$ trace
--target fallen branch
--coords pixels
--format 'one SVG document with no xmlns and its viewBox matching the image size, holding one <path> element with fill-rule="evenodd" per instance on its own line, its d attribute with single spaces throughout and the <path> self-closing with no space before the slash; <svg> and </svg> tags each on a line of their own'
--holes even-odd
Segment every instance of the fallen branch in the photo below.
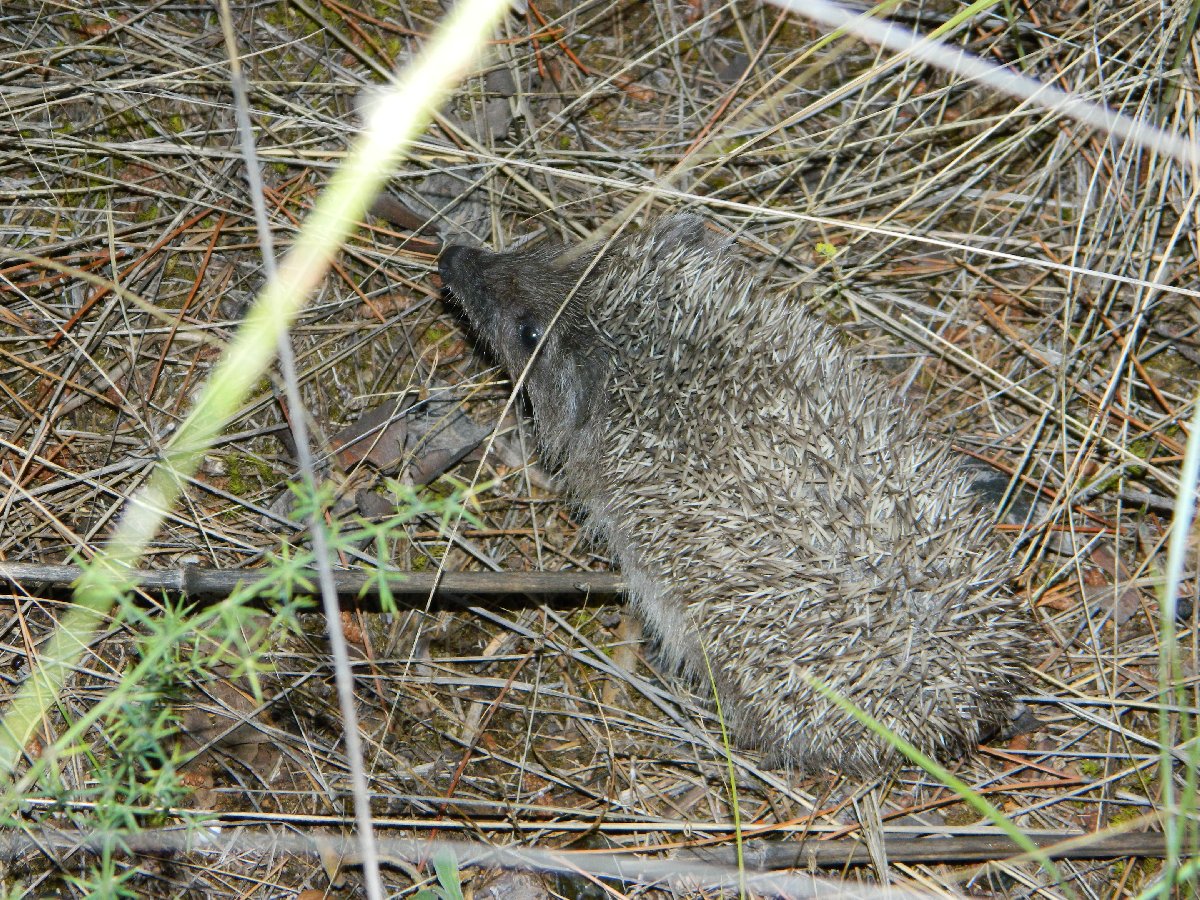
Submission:
<svg viewBox="0 0 1200 900">
<path fill-rule="evenodd" d="M 305 831 L 346 822 L 340 817 L 272 815 L 270 826 L 293 825 L 285 837 L 275 829 L 261 830 L 263 814 L 220 814 L 211 823 L 213 830 L 200 847 L 192 834 L 178 829 L 148 829 L 120 835 L 123 845 L 132 853 L 220 853 L 224 842 L 234 842 L 241 853 L 257 848 L 274 852 L 284 848 L 295 853 L 328 852 L 339 840 L 325 831 Z M 974 864 L 1018 858 L 1021 849 L 1005 835 L 961 835 L 912 837 L 884 836 L 885 853 L 891 863 L 929 864 Z M 750 842 L 745 848 L 745 868 L 757 872 L 797 869 L 831 869 L 872 864 L 866 844 L 850 838 L 827 840 Z M 1164 834 L 1156 832 L 1093 833 L 1034 833 L 1027 836 L 1053 859 L 1102 860 L 1166 857 Z M 381 845 L 393 858 L 427 859 L 432 834 L 470 830 L 511 832 L 514 827 L 547 830 L 547 823 L 541 819 L 524 823 L 507 820 L 471 820 L 440 817 L 436 819 L 375 819 Z M 557 850 L 545 858 L 532 848 L 500 847 L 441 839 L 436 843 L 455 846 L 465 864 L 483 864 L 483 858 L 466 863 L 476 851 L 494 864 L 531 869 L 545 868 L 548 863 L 590 872 L 602 868 L 603 856 L 593 851 L 577 852 Z M 40 832 L 35 835 L 16 834 L 0 837 L 0 860 L 13 860 L 28 852 L 68 848 L 73 852 L 99 852 L 106 846 L 101 833 Z M 634 859 L 616 851 L 607 857 L 631 879 L 640 865 L 674 866 L 679 872 L 707 864 L 719 872 L 736 864 L 732 846 L 707 849 L 685 849 L 666 860 Z M 386 836 L 393 828 L 427 830 L 427 836 L 416 843 Z M 345 847 L 340 850 L 342 865 L 356 865 L 354 848 L 343 840 Z M 597 827 L 595 822 L 578 822 L 566 831 Z M 645 832 L 656 831 L 655 822 L 636 823 Z M 628 834 L 635 826 L 633 822 L 615 826 Z M 216 827 L 218 822 L 238 825 L 230 830 Z"/>
<path fill-rule="evenodd" d="M 613 597 L 625 591 L 625 580 L 619 573 L 606 572 L 443 572 L 439 578 L 436 572 L 373 572 L 362 570 L 333 570 L 335 590 L 341 598 L 378 599 L 381 579 L 385 581 L 399 606 L 422 606 L 430 596 L 463 595 L 485 598 L 516 597 L 524 596 L 542 600 L 553 598 Z M 187 565 L 163 570 L 138 570 L 135 574 L 137 585 L 142 591 L 163 591 L 203 602 L 226 597 L 236 588 L 273 577 L 268 571 L 206 568 Z M 66 590 L 81 576 L 81 567 L 70 565 L 13 563 L 0 562 L 0 581 L 14 584 L 27 594 L 42 590 Z M 316 570 L 305 570 L 304 576 L 316 585 Z"/>
</svg>

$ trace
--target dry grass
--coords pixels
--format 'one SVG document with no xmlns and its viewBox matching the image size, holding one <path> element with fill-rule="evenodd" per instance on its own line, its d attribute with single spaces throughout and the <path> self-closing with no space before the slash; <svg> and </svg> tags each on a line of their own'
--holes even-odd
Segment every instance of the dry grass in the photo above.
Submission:
<svg viewBox="0 0 1200 900">
<path fill-rule="evenodd" d="M 1161 155 L 1068 122 L 764 7 L 601 2 L 511 16 L 486 74 L 471 79 L 393 182 L 393 196 L 432 226 L 420 234 L 374 218 L 354 237 L 293 332 L 305 409 L 343 513 L 368 510 L 378 478 L 330 466 L 327 437 L 401 391 L 456 398 L 481 423 L 494 416 L 507 392 L 471 347 L 430 276 L 439 230 L 504 244 L 540 228 L 570 239 L 590 232 L 637 200 L 658 211 L 691 200 L 739 235 L 776 283 L 795 289 L 879 359 L 927 416 L 1038 499 L 1027 522 L 1002 528 L 1028 560 L 1021 586 L 1047 636 L 1030 705 L 1043 726 L 957 770 L 1028 833 L 1162 826 L 1164 737 L 1177 798 L 1195 790 L 1198 683 L 1196 538 L 1186 561 L 1176 693 L 1159 694 L 1160 602 L 1169 526 L 1200 372 L 1200 250 L 1195 229 L 1196 173 Z M 154 461 L 265 276 L 235 130 L 226 56 L 216 17 L 207 4 L 56 4 L 25 1 L 0 6 L 0 209 L 4 247 L 37 257 L 0 256 L 0 560 L 55 562 L 98 546 Z M 385 837 L 459 836 L 503 844 L 652 851 L 726 834 L 731 815 L 725 765 L 708 747 L 715 723 L 628 653 L 629 631 L 616 606 L 344 617 L 353 648 L 373 808 Z M 270 667 L 253 679 L 228 667 L 176 666 L 192 809 L 242 815 L 255 834 L 340 834 L 351 802 L 322 620 L 310 615 L 299 634 L 270 636 Z M 407 58 L 442 15 L 437 4 L 312 2 L 236 8 L 275 244 L 285 250 L 355 130 L 361 92 Z M 1132 116 L 1187 134 L 1197 119 L 1195 5 L 1084 1 L 1002 4 L 950 32 L 950 42 Z M 296 469 L 281 386 L 265 380 L 212 450 L 151 550 L 148 566 L 256 567 L 284 541 L 306 543 L 283 495 Z M 606 566 L 523 455 L 528 436 L 517 427 L 479 473 L 498 482 L 451 543 L 429 517 L 416 519 L 387 547 L 384 562 L 405 569 L 568 569 Z M 236 854 L 117 857 L 143 894 L 271 895 L 329 884 L 315 857 L 247 838 Z M 911 889 L 1053 896 L 1135 897 L 1164 873 L 1161 861 L 1060 862 L 1061 884 L 1034 863 L 891 866 L 891 877 Z M 767 836 L 857 834 L 856 785 L 764 771 L 739 758 L 740 817 Z M 100 726 L 87 735 L 92 753 L 65 758 L 14 823 L 34 834 L 87 822 L 98 762 L 123 746 Z M 884 790 L 881 811 L 887 836 L 973 832 L 979 816 L 927 776 L 910 770 Z M 47 728 L 50 735 L 88 708 L 129 670 L 139 623 L 123 622 L 96 642 Z M 62 611 L 64 596 L 35 597 L 8 586 L 0 654 L 10 691 Z M 4 878 L 44 896 L 92 866 L 93 856 L 42 849 L 10 855 Z M 895 18 L 928 33 L 959 11 L 950 2 L 900 5 Z M 411 887 L 416 870 L 399 865 L 383 872 L 393 891 Z M 846 873 L 853 887 L 878 878 L 863 868 Z M 469 480 L 477 462 L 451 471 Z"/>
</svg>

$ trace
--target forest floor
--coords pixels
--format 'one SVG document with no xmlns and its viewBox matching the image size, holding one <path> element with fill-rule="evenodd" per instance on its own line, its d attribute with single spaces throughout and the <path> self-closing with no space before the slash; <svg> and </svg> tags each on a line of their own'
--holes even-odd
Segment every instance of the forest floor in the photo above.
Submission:
<svg viewBox="0 0 1200 900">
<path fill-rule="evenodd" d="M 869 865 L 831 866 L 827 895 L 867 896 L 882 879 L 923 894 L 1113 898 L 1198 889 L 1169 885 L 1176 864 L 1144 849 L 1179 834 L 1178 860 L 1197 855 L 1198 530 L 1186 542 L 1174 627 L 1162 615 L 1170 536 L 1200 380 L 1200 252 L 1196 169 L 1147 139 L 1130 141 L 764 4 L 597 2 L 520 6 L 409 155 L 291 328 L 304 410 L 290 407 L 279 373 L 262 379 L 203 459 L 142 561 L 146 569 L 255 570 L 308 547 L 289 421 L 307 421 L 332 520 L 343 523 L 340 564 L 434 571 L 605 573 L 611 567 L 538 464 L 527 420 L 505 407 L 511 390 L 440 293 L 435 256 L 448 239 L 504 247 L 533 235 L 577 242 L 643 202 L 635 223 L 688 207 L 730 232 L 772 288 L 815 311 L 881 367 L 933 429 L 1004 477 L 1019 500 L 996 529 L 1023 562 L 1015 589 L 1035 620 L 1040 651 L 1029 663 L 1033 731 L 992 742 L 953 771 L 1029 837 L 1104 832 L 1106 859 L 932 858 L 913 838 L 994 839 L 995 827 L 958 793 L 916 767 L 878 784 L 769 769 L 750 751 L 724 756 L 713 710 L 646 662 L 635 623 L 610 591 L 548 604 L 441 597 L 395 613 L 345 609 L 368 789 L 392 896 L 426 885 L 451 898 L 455 876 L 485 897 L 487 877 L 458 841 L 549 851 L 604 850 L 651 874 L 597 880 L 612 871 L 571 854 L 566 875 L 511 888 L 512 896 L 705 893 L 713 871 L 736 872 L 735 818 L 749 864 L 795 865 L 794 880 L 754 892 L 798 897 L 865 831 Z M 0 564 L 51 565 L 92 557 L 150 473 L 266 279 L 217 4 L 16 2 L 0 8 Z M 353 834 L 350 774 L 323 615 L 286 606 L 260 614 L 237 608 L 193 628 L 178 600 L 149 591 L 115 608 L 25 750 L 19 794 L 9 793 L 0 881 L 30 896 L 352 896 L 364 890 L 356 859 L 312 852 L 311 839 Z M 368 95 L 413 57 L 446 14 L 438 3 L 232 2 L 275 254 L 284 255 L 360 128 Z M 895 4 L 893 22 L 1196 143 L 1199 58 L 1195 0 L 1014 2 L 979 8 L 937 0 Z M 70 606 L 69 591 L 0 580 L 0 700 L 26 679 Z M 412 839 L 458 849 L 453 878 L 387 844 Z M 216 852 L 185 852 L 167 837 L 188 821 L 232 841 Z M 374 420 L 393 423 L 377 456 L 344 445 Z M 487 485 L 460 520 L 439 506 L 468 483 Z M 129 840 L 125 848 L 86 837 L 115 828 Z M 828 858 L 803 855 L 822 842 L 839 849 Z"/>
</svg>

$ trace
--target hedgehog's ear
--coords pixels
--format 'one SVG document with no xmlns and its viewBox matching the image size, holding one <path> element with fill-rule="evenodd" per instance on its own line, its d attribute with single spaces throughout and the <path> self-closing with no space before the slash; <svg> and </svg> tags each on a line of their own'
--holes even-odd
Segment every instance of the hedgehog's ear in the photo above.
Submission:
<svg viewBox="0 0 1200 900">
<path fill-rule="evenodd" d="M 581 258 L 588 259 L 588 254 L 581 254 L 579 246 L 566 243 L 556 240 L 547 246 L 547 258 L 551 267 L 555 270 L 561 272 L 571 271 L 576 268 Z"/>
<path fill-rule="evenodd" d="M 585 278 L 595 254 L 589 248 L 585 250 L 577 246 L 572 247 L 562 246 L 561 251 L 550 263 L 551 269 L 564 280 L 571 282 L 571 287 Z"/>
</svg>

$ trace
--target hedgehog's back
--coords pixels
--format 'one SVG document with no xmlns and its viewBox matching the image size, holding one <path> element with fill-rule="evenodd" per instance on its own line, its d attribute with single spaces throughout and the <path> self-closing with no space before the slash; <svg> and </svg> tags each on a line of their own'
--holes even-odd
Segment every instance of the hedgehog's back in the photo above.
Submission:
<svg viewBox="0 0 1200 900">
<path fill-rule="evenodd" d="M 787 747 L 786 756 L 802 768 L 870 772 L 892 755 L 822 694 L 814 681 L 832 688 L 934 757 L 949 758 L 971 750 L 982 733 L 1008 720 L 1026 639 L 1020 609 L 1006 590 L 1007 557 L 993 546 L 987 520 L 975 509 L 967 475 L 944 441 L 931 435 L 867 362 L 841 346 L 835 333 L 783 299 L 762 294 L 739 259 L 693 218 L 680 216 L 625 241 L 601 277 L 595 316 L 613 343 L 607 436 L 598 467 L 568 476 L 637 586 L 643 615 L 669 657 L 703 685 L 711 665 L 726 713 L 745 742 Z"/>
</svg>

